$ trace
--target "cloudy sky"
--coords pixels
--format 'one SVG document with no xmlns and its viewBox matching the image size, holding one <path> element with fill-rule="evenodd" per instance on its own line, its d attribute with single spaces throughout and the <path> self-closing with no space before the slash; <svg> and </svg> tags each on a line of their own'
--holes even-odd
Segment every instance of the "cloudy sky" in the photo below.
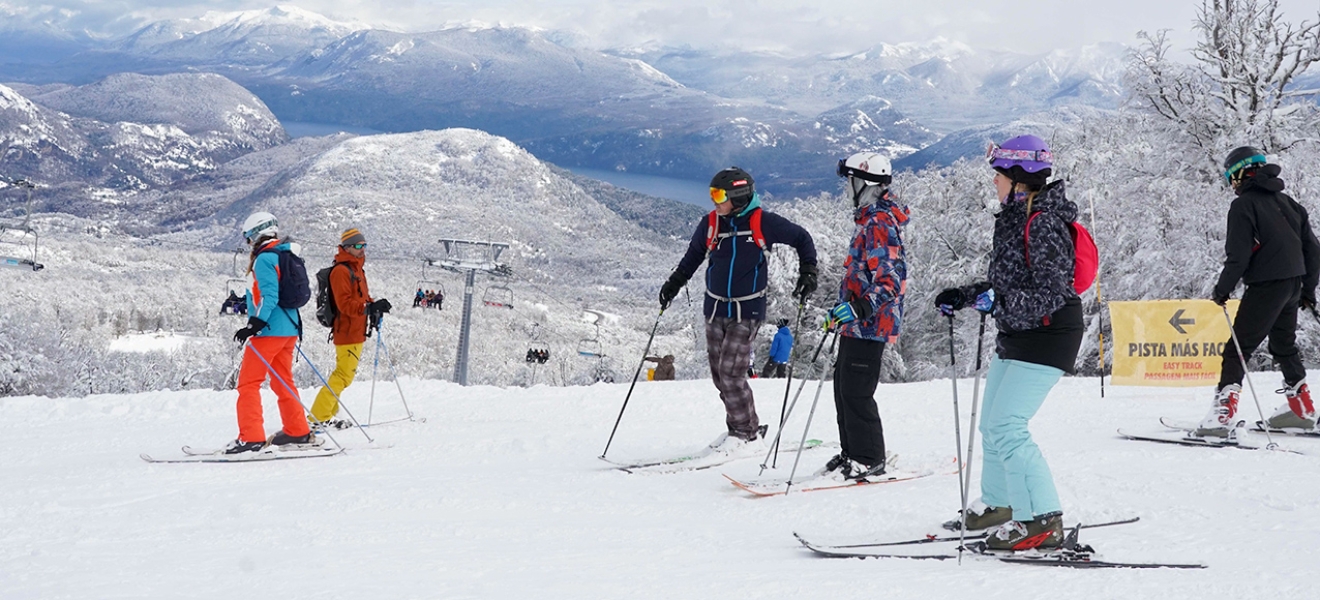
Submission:
<svg viewBox="0 0 1320 600">
<path fill-rule="evenodd" d="M 286 3 L 337 18 L 356 20 L 404 31 L 420 31 L 471 22 L 574 30 L 591 46 L 616 48 L 663 44 L 711 48 L 759 49 L 798 54 L 856 51 L 881 42 L 926 41 L 940 36 L 976 46 L 1039 52 L 1099 42 L 1131 43 L 1137 30 L 1173 29 L 1179 41 L 1191 41 L 1190 29 L 1201 0 L 1107 0 L 1098 3 L 1081 0 L 903 0 L 557 0 L 301 0 Z M 197 16 L 209 10 L 241 10 L 270 7 L 277 2 L 254 0 L 214 0 L 206 2 L 151 0 L 43 0 L 36 2 L 0 0 L 0 9 L 30 11 L 39 7 L 66 8 L 80 25 L 96 30 L 113 20 L 112 29 L 122 29 L 145 20 L 166 17 Z M 1280 0 L 1289 20 L 1316 19 L 1320 0 Z"/>
</svg>

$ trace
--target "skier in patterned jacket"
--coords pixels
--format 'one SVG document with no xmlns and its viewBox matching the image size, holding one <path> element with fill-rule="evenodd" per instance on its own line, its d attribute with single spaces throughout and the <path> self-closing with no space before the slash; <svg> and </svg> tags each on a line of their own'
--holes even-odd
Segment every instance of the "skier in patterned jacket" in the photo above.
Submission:
<svg viewBox="0 0 1320 600">
<path fill-rule="evenodd" d="M 716 208 L 698 224 L 684 256 L 659 292 L 661 309 L 668 307 L 703 262 L 707 263 L 703 314 L 707 317 L 706 334 L 707 350 L 713 381 L 726 408 L 726 430 L 709 445 L 716 452 L 727 454 L 746 452 L 748 443 L 763 439 L 766 427 L 761 426 L 756 413 L 752 391 L 747 381 L 752 346 L 765 316 L 768 269 L 768 253 L 774 244 L 786 244 L 795 248 L 799 259 L 799 274 L 793 295 L 800 298 L 810 295 L 817 287 L 816 251 L 811 236 L 805 229 L 776 214 L 763 211 L 751 175 L 736 166 L 718 172 L 711 181 L 710 194 Z"/>
<path fill-rule="evenodd" d="M 854 206 L 855 233 L 844 262 L 845 274 L 840 286 L 838 302 L 827 314 L 828 326 L 838 330 L 839 342 L 834 375 L 834 396 L 842 451 L 827 463 L 822 473 L 838 473 L 849 479 L 860 479 L 883 474 L 887 465 L 882 423 L 874 396 L 878 383 L 885 344 L 897 342 L 902 317 L 907 273 L 901 229 L 909 220 L 909 213 L 888 190 L 892 178 L 890 161 L 882 155 L 871 152 L 861 152 L 839 162 L 837 174 L 846 178 Z"/>
<path fill-rule="evenodd" d="M 945 315 L 969 305 L 991 305 L 998 330 L 995 353 L 986 376 L 980 426 L 983 442 L 982 507 L 968 509 L 965 526 L 970 530 L 998 527 L 986 540 L 990 548 L 1018 550 L 1035 547 L 1056 547 L 1063 542 L 1062 509 L 1049 467 L 1027 428 L 1029 423 L 1063 373 L 1073 371 L 1084 331 L 1081 302 L 1073 286 L 1075 255 L 1070 225 L 1077 217 L 1077 206 L 1066 198 L 1063 181 L 1049 182 L 1053 157 L 1047 144 L 1037 136 L 1023 135 L 990 147 L 988 154 L 998 198 L 988 282 L 943 290 L 935 302 Z"/>
</svg>

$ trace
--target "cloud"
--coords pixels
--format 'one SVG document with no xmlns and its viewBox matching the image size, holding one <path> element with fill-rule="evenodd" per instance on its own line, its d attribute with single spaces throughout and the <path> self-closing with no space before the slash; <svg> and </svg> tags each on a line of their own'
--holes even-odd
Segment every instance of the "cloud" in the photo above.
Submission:
<svg viewBox="0 0 1320 600">
<path fill-rule="evenodd" d="M 939 37 L 976 46 L 1036 53 L 1100 42 L 1132 43 L 1138 30 L 1174 29 L 1174 39 L 1190 43 L 1197 1 L 1153 2 L 1149 0 L 1109 0 L 1105 2 L 993 0 L 834 0 L 727 0 L 716 4 L 707 0 L 474 0 L 301 0 L 287 3 L 343 20 L 357 20 L 405 31 L 423 31 L 474 23 L 489 25 L 526 26 L 573 32 L 581 44 L 602 48 L 657 46 L 688 46 L 696 48 L 765 50 L 796 55 L 857 51 L 880 43 L 923 42 Z M 217 0 L 201 2 L 154 0 L 44 0 L 38 5 L 0 1 L 0 18 L 7 7 L 48 14 L 69 13 L 59 18 L 80 28 L 117 34 L 152 19 L 197 16 L 211 10 L 246 10 L 268 8 L 274 3 L 251 0 Z M 1290 20 L 1316 19 L 1316 6 L 1309 0 L 1282 0 L 1282 7 Z"/>
</svg>

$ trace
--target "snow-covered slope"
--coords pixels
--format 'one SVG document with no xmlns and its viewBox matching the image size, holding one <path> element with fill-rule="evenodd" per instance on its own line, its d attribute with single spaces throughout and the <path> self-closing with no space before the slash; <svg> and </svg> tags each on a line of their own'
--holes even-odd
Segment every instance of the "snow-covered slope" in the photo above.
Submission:
<svg viewBox="0 0 1320 600">
<path fill-rule="evenodd" d="M 598 461 L 628 385 L 562 388 L 501 389 L 405 379 L 408 405 L 427 422 L 370 428 L 381 449 L 371 449 L 357 430 L 334 433 L 350 450 L 340 457 L 244 465 L 147 465 L 138 453 L 169 454 L 182 445 L 217 447 L 235 437 L 233 393 L 202 391 L 64 398 L 0 398 L 10 429 L 5 438 L 8 457 L 0 467 L 0 585 L 8 599 L 98 596 L 234 598 L 265 588 L 289 597 L 348 598 L 840 598 L 969 598 L 1005 600 L 1067 596 L 1092 600 L 1201 600 L 1208 597 L 1311 598 L 1315 586 L 1309 551 L 1320 537 L 1318 491 L 1320 440 L 1288 440 L 1284 444 L 1310 455 L 1174 447 L 1119 440 L 1115 428 L 1152 426 L 1158 416 L 1200 417 L 1209 389 L 1110 388 L 1102 401 L 1096 380 L 1067 378 L 1058 386 L 1031 425 L 1054 474 L 1068 523 L 1141 516 L 1136 524 L 1081 533 L 1109 560 L 1201 562 L 1210 568 L 1198 571 L 1064 570 L 976 561 L 823 560 L 801 548 L 791 533 L 834 538 L 910 539 L 943 532 L 937 525 L 954 514 L 959 504 L 957 477 L 946 475 L 910 482 L 764 499 L 748 499 L 721 476 L 755 476 L 759 459 L 678 475 L 629 475 Z M 723 409 L 709 380 L 637 384 L 609 456 L 618 459 L 691 451 L 723 430 Z M 890 446 L 901 466 L 953 459 L 948 380 L 918 384 L 882 384 L 877 392 Z M 376 386 L 375 419 L 403 416 L 395 387 L 384 380 Z M 817 408 L 811 436 L 836 441 L 833 404 L 826 400 Z M 763 420 L 778 409 L 781 382 L 754 382 Z M 365 419 L 371 387 L 365 376 L 345 393 L 348 409 Z M 820 468 L 830 451 L 804 453 L 801 470 Z M 788 436 L 800 436 L 807 412 L 801 405 L 788 426 Z M 266 430 L 279 427 L 272 396 L 267 390 Z M 785 475 L 794 457 L 785 455 L 771 474 Z M 971 380 L 961 381 L 964 399 L 971 394 Z"/>
</svg>

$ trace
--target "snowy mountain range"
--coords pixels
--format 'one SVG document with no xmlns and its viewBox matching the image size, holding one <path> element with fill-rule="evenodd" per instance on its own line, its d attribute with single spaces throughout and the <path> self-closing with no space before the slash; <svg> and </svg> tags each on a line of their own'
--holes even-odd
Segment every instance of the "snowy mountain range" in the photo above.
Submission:
<svg viewBox="0 0 1320 600">
<path fill-rule="evenodd" d="M 845 56 L 783 57 L 756 53 L 720 54 L 682 49 L 603 52 L 582 47 L 561 33 L 515 28 L 466 27 L 426 33 L 403 33 L 373 29 L 368 24 L 339 22 L 291 6 L 155 22 L 116 37 L 97 39 L 11 16 L 0 21 L 51 43 L 80 45 L 80 52 L 37 61 L 20 52 L 0 64 L 0 79 L 37 83 L 90 83 L 123 71 L 158 74 L 198 70 L 222 74 L 255 92 L 282 120 L 359 127 L 396 132 L 464 126 L 507 137 L 554 164 L 705 180 L 716 165 L 741 164 L 757 171 L 764 190 L 792 196 L 833 188 L 831 166 L 838 157 L 861 147 L 878 148 L 899 159 L 939 140 L 939 132 L 1005 120 L 1066 104 L 1113 106 L 1124 61 L 1123 48 L 1107 46 L 1033 56 L 980 50 L 942 40 L 926 44 L 881 45 Z"/>
</svg>

